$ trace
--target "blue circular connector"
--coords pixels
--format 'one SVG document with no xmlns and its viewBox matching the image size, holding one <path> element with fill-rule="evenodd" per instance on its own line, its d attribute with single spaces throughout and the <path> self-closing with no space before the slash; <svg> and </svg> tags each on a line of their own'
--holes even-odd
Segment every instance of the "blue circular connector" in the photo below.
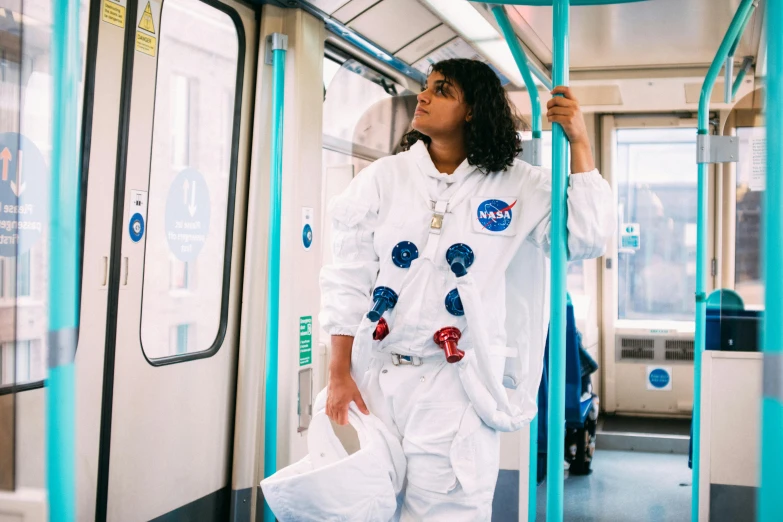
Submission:
<svg viewBox="0 0 783 522">
<path fill-rule="evenodd" d="M 387 287 L 378 287 L 373 291 L 374 306 L 366 316 L 373 322 L 378 322 L 385 311 L 394 308 L 397 302 L 398 298 L 397 294 L 391 289 Z"/>
<path fill-rule="evenodd" d="M 447 261 L 450 266 L 452 271 L 457 277 L 461 277 L 467 274 L 467 269 L 473 264 L 475 257 L 471 248 L 465 244 L 458 243 L 449 248 L 446 254 Z"/>
<path fill-rule="evenodd" d="M 449 293 L 446 298 L 445 303 L 446 308 L 449 313 L 455 316 L 463 316 L 465 312 L 457 289 L 452 289 Z"/>
<path fill-rule="evenodd" d="M 404 268 L 409 268 L 414 260 L 418 258 L 419 254 L 418 248 L 412 242 L 406 241 L 402 241 L 393 247 L 392 256 L 392 261 L 397 267 Z"/>
</svg>

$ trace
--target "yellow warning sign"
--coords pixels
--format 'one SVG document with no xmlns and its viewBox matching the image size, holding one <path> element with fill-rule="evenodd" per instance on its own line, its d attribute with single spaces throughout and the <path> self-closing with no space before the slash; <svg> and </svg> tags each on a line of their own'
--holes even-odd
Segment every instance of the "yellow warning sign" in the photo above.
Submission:
<svg viewBox="0 0 783 522">
<path fill-rule="evenodd" d="M 136 42 L 135 47 L 137 52 L 140 52 L 152 57 L 156 57 L 157 47 L 157 39 L 155 35 L 155 26 L 159 23 L 160 17 L 160 3 L 154 0 L 148 0 L 143 11 L 137 12 L 138 21 L 136 33 Z"/>
<path fill-rule="evenodd" d="M 156 45 L 156 38 L 143 33 L 137 30 L 136 37 L 136 50 L 150 56 L 155 57 Z"/>
<path fill-rule="evenodd" d="M 155 34 L 154 24 L 152 14 L 150 2 L 148 2 L 145 8 L 140 21 L 138 27 L 152 34 Z"/>
<path fill-rule="evenodd" d="M 120 3 L 109 0 L 104 0 L 103 4 L 102 17 L 103 21 L 121 28 L 125 28 L 125 7 Z"/>
</svg>

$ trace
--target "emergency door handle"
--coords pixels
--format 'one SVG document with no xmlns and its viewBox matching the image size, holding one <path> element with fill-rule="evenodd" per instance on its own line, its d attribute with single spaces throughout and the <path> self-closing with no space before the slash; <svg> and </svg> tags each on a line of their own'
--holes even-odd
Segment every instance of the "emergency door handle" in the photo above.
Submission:
<svg viewBox="0 0 783 522">
<path fill-rule="evenodd" d="M 129 272 L 129 260 L 127 256 L 123 257 L 123 286 L 127 286 L 128 282 Z"/>
</svg>

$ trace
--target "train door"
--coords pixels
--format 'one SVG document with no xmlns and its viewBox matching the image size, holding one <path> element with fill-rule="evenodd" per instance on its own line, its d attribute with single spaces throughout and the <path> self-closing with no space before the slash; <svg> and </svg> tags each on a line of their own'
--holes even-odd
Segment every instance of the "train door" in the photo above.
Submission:
<svg viewBox="0 0 783 522">
<path fill-rule="evenodd" d="M 199 520 L 228 519 L 238 340 L 237 335 L 241 287 L 251 114 L 256 58 L 257 14 L 253 10 L 232 0 L 104 0 L 104 15 L 126 18 L 120 120 L 110 248 L 103 254 L 85 249 L 86 256 L 103 256 L 108 294 L 97 467 L 94 510 L 96 520 L 148 520 L 171 513 L 184 517 L 197 512 Z M 80 517 L 92 518 L 89 498 L 85 505 L 80 491 Z M 88 208 L 86 244 L 90 243 L 91 226 Z M 112 198 L 108 189 L 102 197 Z"/>
<path fill-rule="evenodd" d="M 695 119 L 674 117 L 603 116 L 604 170 L 609 173 L 617 198 L 618 234 L 611 242 L 603 270 L 604 394 L 602 405 L 606 412 L 630 415 L 648 414 L 689 419 L 693 406 L 693 377 L 696 258 L 696 212 L 695 203 L 697 184 Z M 708 235 L 710 253 L 716 250 L 711 216 Z M 714 170 L 709 175 L 710 194 L 714 194 Z M 677 435 L 688 436 L 688 425 L 686 421 Z M 710 204 L 710 216 L 715 214 L 715 205 Z M 707 258 L 715 269 L 712 253 Z M 714 282 L 708 278 L 708 291 Z"/>
</svg>

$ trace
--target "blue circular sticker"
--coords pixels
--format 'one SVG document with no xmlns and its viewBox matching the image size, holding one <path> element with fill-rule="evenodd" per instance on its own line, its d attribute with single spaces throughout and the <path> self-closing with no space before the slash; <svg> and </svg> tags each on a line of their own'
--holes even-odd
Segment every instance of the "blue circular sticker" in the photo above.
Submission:
<svg viewBox="0 0 783 522">
<path fill-rule="evenodd" d="M 485 201 L 478 205 L 477 214 L 478 219 L 483 228 L 493 232 L 500 232 L 505 230 L 510 226 L 512 219 L 512 209 L 515 203 L 510 205 L 501 200 L 493 199 Z"/>
<path fill-rule="evenodd" d="M 165 230 L 170 250 L 180 260 L 185 262 L 194 261 L 200 253 L 208 237 L 210 221 L 210 198 L 206 183 L 201 173 L 193 168 L 186 168 L 175 178 L 170 187 L 166 203 L 165 224 Z"/>
<path fill-rule="evenodd" d="M 651 371 L 649 378 L 650 384 L 656 388 L 664 388 L 668 385 L 670 381 L 670 377 L 668 372 L 660 368 L 658 368 Z"/>
<path fill-rule="evenodd" d="M 26 252 L 41 239 L 44 227 L 48 221 L 48 191 L 50 172 L 40 151 L 31 140 L 17 133 L 0 133 L 0 256 L 13 257 Z"/>
<path fill-rule="evenodd" d="M 131 218 L 129 224 L 129 233 L 130 237 L 133 242 L 139 242 L 143 236 L 144 232 L 144 221 L 142 215 L 139 213 L 135 213 Z"/>
<path fill-rule="evenodd" d="M 313 240 L 313 233 L 312 228 L 309 223 L 304 225 L 303 231 L 302 238 L 305 249 L 309 249 L 312 244 Z"/>
</svg>

